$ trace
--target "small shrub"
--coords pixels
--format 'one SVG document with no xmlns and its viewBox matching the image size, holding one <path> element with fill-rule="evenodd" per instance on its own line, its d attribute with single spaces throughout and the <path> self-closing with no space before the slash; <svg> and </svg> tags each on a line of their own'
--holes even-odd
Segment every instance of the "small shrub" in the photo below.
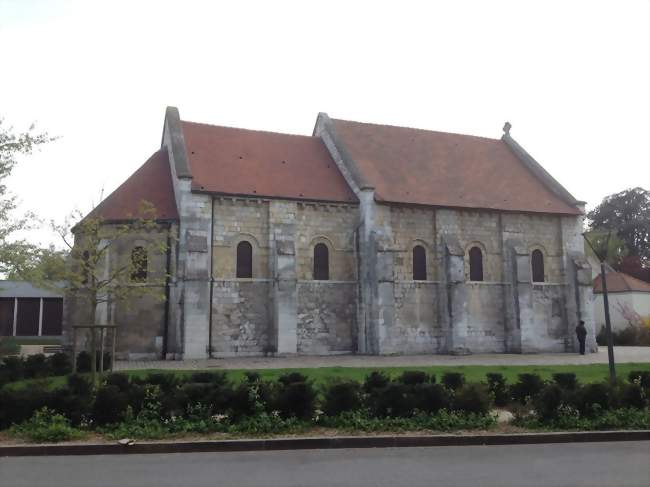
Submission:
<svg viewBox="0 0 650 487">
<path fill-rule="evenodd" d="M 49 375 L 49 369 L 46 357 L 42 354 L 35 354 L 27 357 L 24 361 L 24 372 L 25 378 L 31 379 L 32 378 L 41 378 L 45 377 Z"/>
<path fill-rule="evenodd" d="M 95 401 L 93 408 L 93 418 L 98 425 L 103 425 L 116 423 L 124 419 L 128 405 L 128 400 L 127 395 L 121 392 L 118 387 L 109 385 L 98 388 Z"/>
<path fill-rule="evenodd" d="M 612 398 L 613 389 L 609 384 L 603 383 L 594 383 L 582 386 L 577 392 L 575 402 L 576 400 L 576 406 L 582 415 L 591 416 L 595 415 L 609 408 Z"/>
<path fill-rule="evenodd" d="M 327 415 L 332 416 L 338 415 L 343 412 L 355 410 L 359 408 L 361 404 L 361 387 L 359 383 L 355 381 L 343 381 L 333 383 L 326 388 L 324 396 L 323 410 Z"/>
<path fill-rule="evenodd" d="M 65 387 L 53 390 L 48 399 L 48 407 L 64 415 L 74 425 L 78 425 L 87 420 L 91 417 L 92 409 L 92 397 L 89 395 L 78 395 L 73 393 L 69 387 Z"/>
<path fill-rule="evenodd" d="M 619 397 L 620 405 L 625 408 L 635 408 L 640 409 L 645 408 L 648 404 L 648 399 L 644 390 L 640 385 L 634 383 L 632 384 L 625 384 L 621 386 Z"/>
<path fill-rule="evenodd" d="M 488 385 L 488 389 L 493 399 L 495 405 L 501 407 L 507 405 L 510 399 L 506 380 L 502 374 L 498 373 L 488 373 L 486 376 Z"/>
<path fill-rule="evenodd" d="M 72 372 L 72 366 L 70 358 L 68 354 L 62 352 L 58 352 L 48 357 L 48 363 L 51 374 L 57 376 L 66 375 Z"/>
<path fill-rule="evenodd" d="M 553 379 L 556 384 L 563 389 L 568 390 L 574 390 L 577 388 L 578 384 L 577 378 L 575 373 L 553 373 Z"/>
<path fill-rule="evenodd" d="M 368 405 L 373 414 L 380 417 L 404 417 L 412 415 L 416 407 L 415 398 L 410 387 L 399 383 L 390 383 L 382 389 L 374 389 L 372 393 L 368 396 Z"/>
<path fill-rule="evenodd" d="M 223 385 L 227 383 L 227 377 L 225 373 L 220 371 L 221 372 L 197 372 L 193 373 L 190 377 L 189 382 L 196 383 L 201 383 Z"/>
<path fill-rule="evenodd" d="M 457 390 L 463 387 L 465 382 L 465 378 L 464 374 L 455 372 L 445 372 L 442 377 L 442 382 L 445 387 L 451 390 Z"/>
<path fill-rule="evenodd" d="M 306 376 L 298 372 L 292 372 L 281 375 L 278 379 L 278 382 L 286 386 L 290 384 L 297 383 L 304 383 L 308 380 Z"/>
<path fill-rule="evenodd" d="M 0 430 L 22 422 L 30 418 L 35 411 L 49 404 L 51 394 L 41 386 L 35 384 L 24 388 L 13 390 L 5 388 L 0 389 Z"/>
<path fill-rule="evenodd" d="M 420 384 L 414 387 L 413 391 L 415 406 L 418 410 L 428 413 L 436 413 L 441 410 L 450 408 L 451 403 L 449 391 L 441 385 L 437 384 Z"/>
<path fill-rule="evenodd" d="M 84 396 L 90 396 L 92 391 L 93 387 L 90 381 L 83 376 L 79 374 L 72 374 L 67 377 L 67 385 L 70 390 L 73 394 Z"/>
<path fill-rule="evenodd" d="M 10 357 L 4 357 L 0 370 L 5 377 L 6 382 L 12 382 L 20 380 L 24 378 L 24 362 L 22 357 L 16 357 L 12 356 Z"/>
<path fill-rule="evenodd" d="M 642 388 L 650 389 L 650 371 L 631 371 L 628 376 L 628 381 L 631 383 L 638 383 Z"/>
<path fill-rule="evenodd" d="M 113 386 L 117 387 L 121 392 L 125 392 L 129 390 L 130 384 L 128 375 L 121 373 L 111 373 L 106 376 L 106 385 Z"/>
<path fill-rule="evenodd" d="M 91 354 L 86 351 L 80 351 L 77 355 L 76 364 L 78 373 L 87 373 L 91 371 Z"/>
<path fill-rule="evenodd" d="M 430 376 L 426 373 L 422 371 L 404 371 L 400 377 L 398 381 L 405 385 L 415 385 L 422 384 L 430 382 Z"/>
<path fill-rule="evenodd" d="M 43 407 L 34 413 L 30 419 L 11 429 L 11 433 L 17 436 L 23 437 L 33 442 L 57 442 L 80 438 L 84 436 L 83 432 L 71 426 L 69 420 L 62 415 L 55 412 L 47 407 Z"/>
<path fill-rule="evenodd" d="M 562 387 L 558 384 L 554 383 L 545 386 L 535 398 L 534 403 L 535 410 L 539 418 L 546 421 L 557 417 L 561 410 L 561 406 L 566 403 L 566 389 Z"/>
<path fill-rule="evenodd" d="M 490 396 L 486 387 L 481 384 L 470 384 L 457 390 L 453 402 L 454 409 L 462 412 L 480 414 L 487 414 L 490 408 Z"/>
<path fill-rule="evenodd" d="M 537 374 L 528 373 L 518 374 L 518 382 L 512 386 L 511 391 L 513 398 L 523 404 L 529 399 L 533 399 L 542 389 L 544 385 L 542 378 Z"/>
<path fill-rule="evenodd" d="M 149 373 L 144 379 L 140 379 L 138 383 L 145 385 L 155 385 L 159 386 L 161 391 L 165 393 L 171 392 L 179 383 L 179 381 L 176 376 L 172 373 Z"/>
<path fill-rule="evenodd" d="M 367 393 L 371 393 L 375 390 L 384 388 L 389 384 L 390 378 L 387 374 L 382 371 L 372 371 L 365 379 L 363 385 L 363 390 Z"/>
<path fill-rule="evenodd" d="M 315 409 L 316 392 L 310 382 L 289 382 L 280 387 L 277 393 L 275 405 L 283 418 L 294 417 L 304 419 L 309 419 L 313 416 Z"/>
<path fill-rule="evenodd" d="M 259 373 L 257 372 L 251 371 L 247 371 L 244 373 L 245 381 L 249 383 L 254 383 L 259 382 L 261 381 L 261 377 Z"/>
</svg>

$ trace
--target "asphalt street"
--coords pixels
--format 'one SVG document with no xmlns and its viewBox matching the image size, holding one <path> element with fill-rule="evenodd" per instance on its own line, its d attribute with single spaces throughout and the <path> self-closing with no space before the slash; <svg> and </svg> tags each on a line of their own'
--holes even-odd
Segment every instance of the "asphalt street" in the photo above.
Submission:
<svg viewBox="0 0 650 487">
<path fill-rule="evenodd" d="M 534 445 L 324 450 L 142 455 L 32 457 L 0 458 L 0 486 L 5 487 L 91 487 L 95 486 L 154 487 L 262 486 L 266 487 L 353 486 L 393 487 L 398 486 L 496 486 L 500 487 L 555 486 L 605 486 L 648 487 L 650 483 L 650 442 L 613 442 Z"/>
</svg>

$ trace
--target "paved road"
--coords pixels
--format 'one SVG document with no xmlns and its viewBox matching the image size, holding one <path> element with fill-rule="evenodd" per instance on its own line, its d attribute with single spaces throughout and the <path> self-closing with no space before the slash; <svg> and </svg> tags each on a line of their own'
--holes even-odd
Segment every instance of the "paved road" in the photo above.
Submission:
<svg viewBox="0 0 650 487">
<path fill-rule="evenodd" d="M 252 487 L 371 486 L 375 487 L 464 486 L 526 487 L 531 486 L 605 486 L 648 487 L 650 483 L 650 442 L 622 442 L 616 443 L 562 444 L 513 446 L 430 447 L 425 448 L 324 450 L 230 453 L 46 457 L 0 458 L 0 487 L 92 487 L 99 486 L 116 487 L 192 487 L 225 486 Z"/>
<path fill-rule="evenodd" d="M 223 359 L 172 361 L 117 361 L 116 370 L 147 369 L 151 368 L 162 369 L 255 369 L 317 367 L 367 367 L 453 365 L 557 365 L 566 364 L 570 365 L 600 363 L 604 364 L 608 363 L 606 347 L 600 347 L 599 352 L 582 356 L 576 353 L 520 354 L 479 354 L 463 356 L 441 355 L 412 355 L 390 356 L 347 355 L 325 356 L 260 357 L 227 358 Z M 650 347 L 615 347 L 615 356 L 617 363 L 628 363 L 633 362 L 650 363 Z"/>
</svg>

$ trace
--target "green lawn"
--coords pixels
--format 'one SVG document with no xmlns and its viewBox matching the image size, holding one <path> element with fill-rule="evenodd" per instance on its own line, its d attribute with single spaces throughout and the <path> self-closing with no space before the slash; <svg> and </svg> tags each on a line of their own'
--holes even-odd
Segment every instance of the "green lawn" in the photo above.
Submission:
<svg viewBox="0 0 650 487">
<path fill-rule="evenodd" d="M 242 369 L 224 370 L 231 381 L 240 381 L 247 370 L 255 370 L 265 379 L 273 379 L 287 372 L 300 372 L 313 379 L 316 384 L 323 383 L 333 379 L 350 379 L 361 381 L 373 370 L 382 370 L 393 376 L 397 376 L 406 370 L 421 370 L 431 374 L 435 374 L 439 381 L 445 372 L 460 372 L 465 374 L 466 382 L 485 382 L 485 375 L 492 372 L 504 374 L 509 383 L 517 382 L 517 375 L 523 373 L 537 373 L 545 379 L 551 379 L 553 373 L 564 372 L 575 372 L 580 382 L 585 383 L 604 381 L 608 376 L 608 364 L 591 364 L 587 365 L 512 366 L 481 366 L 475 365 L 467 366 L 393 367 L 370 367 L 366 368 L 338 367 L 291 369 Z M 42 382 L 53 388 L 59 387 L 65 384 L 65 377 L 54 377 L 49 379 L 26 380 L 9 384 L 4 387 L 19 388 L 38 382 Z M 635 370 L 650 371 L 650 363 L 626 363 L 617 365 L 617 374 L 619 380 L 626 379 L 630 371 Z M 188 376 L 196 371 L 180 370 L 166 370 L 146 369 L 125 372 L 133 377 L 142 377 L 154 372 L 159 373 L 171 373 L 181 376 Z M 218 369 L 209 369 L 209 371 L 218 372 Z"/>
</svg>

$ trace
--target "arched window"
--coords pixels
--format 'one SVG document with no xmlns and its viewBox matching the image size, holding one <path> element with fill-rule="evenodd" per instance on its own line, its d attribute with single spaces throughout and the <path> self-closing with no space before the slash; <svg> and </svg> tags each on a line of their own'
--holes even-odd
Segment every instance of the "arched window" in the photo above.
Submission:
<svg viewBox="0 0 650 487">
<path fill-rule="evenodd" d="M 313 273 L 313 278 L 316 280 L 329 280 L 329 251 L 327 246 L 322 243 L 318 243 L 314 248 Z"/>
<path fill-rule="evenodd" d="M 544 260 L 543 253 L 538 249 L 534 249 L 531 254 L 532 280 L 534 282 L 544 282 Z"/>
<path fill-rule="evenodd" d="M 482 252 L 480 248 L 475 246 L 470 249 L 469 254 L 470 277 L 470 281 L 483 281 L 483 261 Z"/>
<path fill-rule="evenodd" d="M 147 278 L 148 259 L 147 252 L 142 246 L 137 246 L 133 248 L 131 255 L 131 280 L 134 282 L 145 282 Z"/>
<path fill-rule="evenodd" d="M 248 241 L 243 241 L 238 244 L 237 249 L 236 276 L 238 278 L 252 278 L 252 246 Z"/>
<path fill-rule="evenodd" d="M 413 249 L 412 262 L 413 266 L 412 270 L 413 276 L 413 280 L 423 280 L 423 281 L 427 279 L 426 256 L 426 251 L 424 247 L 420 245 L 416 245 Z"/>
</svg>

